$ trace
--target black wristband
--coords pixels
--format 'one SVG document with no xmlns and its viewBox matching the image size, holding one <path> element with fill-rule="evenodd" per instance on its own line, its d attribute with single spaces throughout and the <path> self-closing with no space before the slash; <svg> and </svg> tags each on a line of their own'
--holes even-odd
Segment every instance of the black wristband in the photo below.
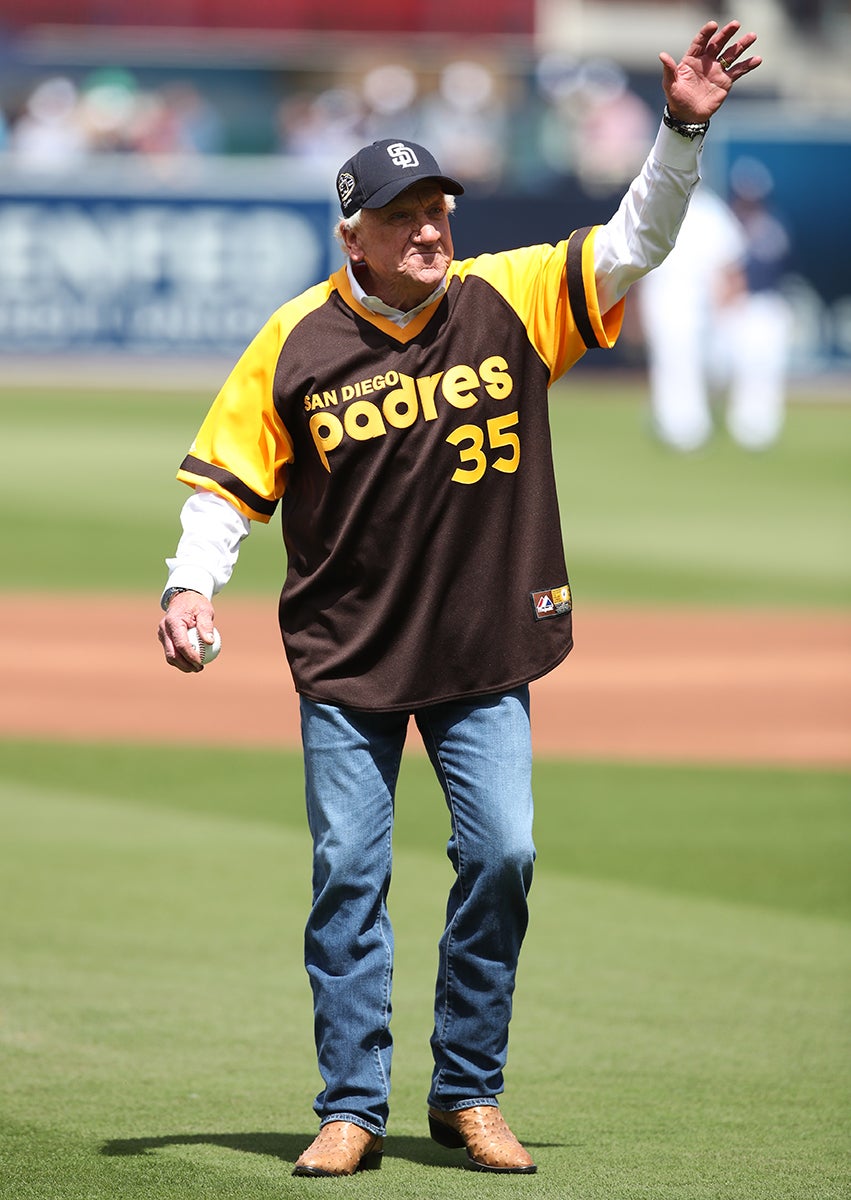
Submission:
<svg viewBox="0 0 851 1200">
<path fill-rule="evenodd" d="M 663 112 L 663 123 L 682 137 L 692 140 L 696 137 L 705 134 L 709 127 L 710 121 L 708 120 L 702 123 L 690 123 L 681 121 L 671 115 L 667 103 Z"/>
</svg>

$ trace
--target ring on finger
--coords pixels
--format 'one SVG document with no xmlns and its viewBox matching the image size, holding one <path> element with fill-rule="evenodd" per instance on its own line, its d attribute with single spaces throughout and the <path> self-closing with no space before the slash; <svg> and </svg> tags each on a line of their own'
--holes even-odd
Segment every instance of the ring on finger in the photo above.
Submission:
<svg viewBox="0 0 851 1200">
<path fill-rule="evenodd" d="M 730 69 L 732 63 L 727 61 L 723 54 L 719 55 L 716 61 L 720 64 L 725 71 Z"/>
</svg>

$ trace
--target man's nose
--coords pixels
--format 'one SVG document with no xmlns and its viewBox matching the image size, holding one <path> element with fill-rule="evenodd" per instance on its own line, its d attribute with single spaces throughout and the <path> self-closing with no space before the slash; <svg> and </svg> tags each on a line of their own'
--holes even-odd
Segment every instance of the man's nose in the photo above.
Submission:
<svg viewBox="0 0 851 1200">
<path fill-rule="evenodd" d="M 420 222 L 418 219 L 415 236 L 421 240 L 426 241 L 439 240 L 441 234 L 429 218 L 423 218 Z"/>
</svg>

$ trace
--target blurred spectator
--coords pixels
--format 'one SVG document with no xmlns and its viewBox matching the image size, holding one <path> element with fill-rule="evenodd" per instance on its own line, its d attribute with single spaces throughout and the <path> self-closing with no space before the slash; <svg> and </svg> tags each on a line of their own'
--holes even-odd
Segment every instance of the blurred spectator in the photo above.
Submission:
<svg viewBox="0 0 851 1200">
<path fill-rule="evenodd" d="M 828 10 L 832 9 L 835 15 L 839 15 L 843 3 L 830 3 L 826 0 L 780 0 L 780 5 L 794 30 L 811 35 L 826 32 Z"/>
<path fill-rule="evenodd" d="M 28 166 L 40 169 L 60 168 L 79 162 L 86 150 L 86 135 L 80 119 L 78 88 L 69 78 L 57 76 L 45 80 L 36 86 L 27 101 L 24 110 L 12 127 L 10 134 L 10 149 L 17 158 Z"/>
<path fill-rule="evenodd" d="M 198 154 L 219 153 L 223 148 L 222 124 L 218 114 L 193 85 L 185 81 L 177 81 L 166 86 L 157 93 L 146 95 L 137 106 L 132 121 L 128 124 L 129 148 L 137 152 L 161 154 Z"/>
<path fill-rule="evenodd" d="M 300 92 L 283 100 L 278 108 L 278 151 L 300 158 L 339 161 L 349 156 L 361 143 L 361 132 L 364 115 L 363 106 L 357 93 L 350 88 L 330 87 L 316 94 Z"/>
<path fill-rule="evenodd" d="M 391 62 L 366 71 L 358 91 L 348 87 L 328 87 L 317 95 L 301 92 L 282 101 L 278 111 L 279 151 L 302 158 L 345 159 L 362 144 L 388 137 L 410 138 L 430 145 L 447 171 L 463 171 L 466 179 L 486 187 L 500 181 L 504 176 L 507 134 L 506 111 L 493 71 L 479 62 L 460 60 L 447 63 L 439 73 L 437 90 L 424 95 L 421 80 L 409 66 Z"/>
<path fill-rule="evenodd" d="M 578 155 L 578 124 L 573 97 L 578 85 L 580 66 L 577 60 L 557 54 L 548 54 L 541 57 L 536 68 L 536 84 L 543 106 L 540 123 L 539 150 L 541 159 L 551 173 L 557 176 L 574 171 Z"/>
<path fill-rule="evenodd" d="M 643 100 L 630 90 L 626 73 L 619 65 L 610 60 L 597 59 L 585 64 L 580 72 L 580 87 L 577 93 L 578 106 L 577 171 L 586 190 L 591 193 L 616 189 L 633 178 L 640 169 L 644 159 L 646 146 L 653 136 L 658 122 L 658 113 L 652 113 Z"/>
<path fill-rule="evenodd" d="M 537 70 L 537 84 L 546 106 L 541 123 L 541 155 L 556 174 L 576 173 L 587 192 L 598 193 L 616 189 L 633 178 L 642 164 L 647 141 L 652 137 L 658 118 L 630 88 L 627 75 L 620 65 L 609 59 L 597 59 L 581 62 L 555 54 L 541 57 Z"/>
<path fill-rule="evenodd" d="M 83 82 L 79 100 L 80 120 L 85 133 L 87 149 L 94 153 L 106 153 L 123 152 L 133 149 L 130 130 L 140 102 L 139 90 L 135 77 L 127 70 L 110 68 L 96 71 Z"/>
<path fill-rule="evenodd" d="M 414 140 L 421 136 L 420 121 L 420 111 L 418 102 L 419 84 L 416 73 L 408 67 L 400 64 L 389 63 L 369 70 L 363 79 L 361 90 L 365 106 L 362 142 L 368 142 L 393 137 Z"/>
<path fill-rule="evenodd" d="M 44 80 L 32 90 L 18 119 L 11 123 L 8 148 L 18 160 L 29 166 L 58 169 L 79 163 L 86 155 L 106 153 L 178 154 L 215 153 L 223 149 L 222 118 L 191 82 L 178 80 L 153 91 L 143 91 L 131 72 L 113 68 L 95 71 L 79 85 L 63 75 Z"/>
<path fill-rule="evenodd" d="M 429 145 L 447 172 L 463 173 L 469 184 L 492 185 L 500 181 L 504 172 L 506 147 L 506 115 L 493 72 L 485 65 L 474 61 L 458 60 L 447 64 L 440 73 L 438 91 L 426 99 L 423 107 L 422 140 Z"/>
</svg>

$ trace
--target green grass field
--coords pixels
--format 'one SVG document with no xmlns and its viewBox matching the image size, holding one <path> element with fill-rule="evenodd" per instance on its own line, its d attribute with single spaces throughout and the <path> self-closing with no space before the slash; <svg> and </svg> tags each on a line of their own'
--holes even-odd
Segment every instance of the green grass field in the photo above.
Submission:
<svg viewBox="0 0 851 1200">
<path fill-rule="evenodd" d="M 412 758 L 401 782 L 392 909 L 398 941 L 394 1023 L 397 1044 L 392 1132 L 383 1174 L 345 1182 L 351 1193 L 430 1198 L 532 1194 L 548 1197 L 761 1200 L 837 1200 L 847 1194 L 849 916 L 847 782 L 842 775 L 546 763 L 537 772 L 539 868 L 533 892 L 533 919 L 520 974 L 505 1106 L 541 1163 L 536 1180 L 491 1180 L 456 1169 L 459 1159 L 429 1143 L 424 1117 L 435 949 L 450 870 L 441 850 L 448 832 L 441 796 L 424 760 Z M 2 754 L 3 972 L 0 1172 L 3 1196 L 59 1200 L 274 1198 L 325 1185 L 290 1178 L 291 1163 L 314 1132 L 309 1103 L 319 1086 L 313 1063 L 309 991 L 299 958 L 310 874 L 298 756 L 268 753 L 136 749 L 17 745 Z"/>
<path fill-rule="evenodd" d="M 851 405 L 792 405 L 782 444 L 763 456 L 744 453 L 721 437 L 703 454 L 684 458 L 663 451 L 646 435 L 644 410 L 635 387 L 585 383 L 556 390 L 551 409 L 566 545 L 574 590 L 580 600 L 834 606 L 851 604 L 849 513 L 851 495 Z M 116 393 L 111 389 L 56 392 L 0 388 L 0 424 L 4 468 L 0 476 L 0 554 L 5 588 L 62 587 L 145 591 L 158 595 L 165 579 L 164 557 L 172 553 L 179 534 L 178 511 L 188 492 L 173 476 L 210 402 L 209 394 Z M 267 593 L 277 588 L 283 566 L 280 534 L 274 519 L 270 527 L 258 527 L 244 547 L 231 590 Z"/>
<path fill-rule="evenodd" d="M 504 1110 L 540 1163 L 536 1177 L 495 1179 L 458 1170 L 459 1158 L 430 1143 L 425 1124 L 433 977 L 449 873 L 443 801 L 425 760 L 407 759 L 400 784 L 392 910 L 397 936 L 393 1118 L 383 1170 L 337 1183 L 292 1179 L 291 1163 L 316 1130 L 309 1103 L 320 1085 L 313 1062 L 310 996 L 300 957 L 310 871 L 298 756 L 282 753 L 0 741 L 0 1196 L 5 1200 L 263 1200 L 331 1189 L 395 1200 L 533 1195 L 569 1200 L 842 1200 L 850 1195 L 848 1119 L 851 1114 L 851 915 L 849 773 L 545 761 L 536 766 L 538 870 L 532 896 L 532 925 L 521 965 Z M 645 437 L 641 401 L 628 387 L 568 389 L 554 398 L 553 420 L 572 584 L 582 600 L 847 608 L 851 594 L 848 532 L 851 407 L 795 404 L 782 445 L 766 456 L 746 456 L 722 439 L 694 459 L 668 456 Z M 2 586 L 159 594 L 184 492 L 173 473 L 208 403 L 208 396 L 0 389 Z M 282 568 L 277 529 L 249 540 L 232 590 L 273 594 Z"/>
</svg>

